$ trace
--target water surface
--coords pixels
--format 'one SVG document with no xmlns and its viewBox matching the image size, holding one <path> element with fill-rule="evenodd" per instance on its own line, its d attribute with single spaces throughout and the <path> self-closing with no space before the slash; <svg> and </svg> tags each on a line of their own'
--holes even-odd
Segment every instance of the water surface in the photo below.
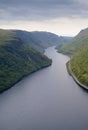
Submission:
<svg viewBox="0 0 88 130">
<path fill-rule="evenodd" d="M 78 86 L 74 81 L 68 74 L 66 68 L 66 63 L 69 59 L 68 57 L 62 54 L 57 53 L 53 46 L 49 48 L 45 50 L 47 51 L 45 52 L 48 57 L 52 58 L 53 61 L 52 66 L 49 67 L 36 72 L 29 76 L 25 78 L 10 89 L 0 95 L 0 130 L 88 130 L 88 93 Z"/>
</svg>

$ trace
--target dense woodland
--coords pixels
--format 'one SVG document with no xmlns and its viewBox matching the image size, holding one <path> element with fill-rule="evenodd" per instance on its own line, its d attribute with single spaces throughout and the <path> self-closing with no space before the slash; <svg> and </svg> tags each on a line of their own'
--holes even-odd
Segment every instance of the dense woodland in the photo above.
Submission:
<svg viewBox="0 0 88 130">
<path fill-rule="evenodd" d="M 49 59 L 44 55 L 36 50 L 32 48 L 27 44 L 26 44 L 19 38 L 13 37 L 14 33 L 15 32 L 8 31 L 0 30 L 0 92 L 1 92 L 7 89 L 17 82 L 25 76 L 37 70 L 50 65 L 52 61 Z"/>
<path fill-rule="evenodd" d="M 88 28 L 84 30 L 83 30 L 75 37 L 69 42 L 68 43 L 64 43 L 64 44 L 59 46 L 58 48 L 57 46 L 58 50 L 58 51 L 71 56 L 70 64 L 71 68 L 72 71 L 79 81 L 83 84 L 87 86 L 88 86 Z"/>
</svg>

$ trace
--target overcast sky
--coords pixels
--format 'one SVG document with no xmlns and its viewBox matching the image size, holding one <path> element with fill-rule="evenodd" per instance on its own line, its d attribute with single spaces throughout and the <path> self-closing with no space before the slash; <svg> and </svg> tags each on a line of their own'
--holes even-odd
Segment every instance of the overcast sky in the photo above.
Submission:
<svg viewBox="0 0 88 130">
<path fill-rule="evenodd" d="M 39 30 L 42 31 L 47 31 L 55 33 L 59 35 L 76 35 L 80 30 L 88 27 L 88 0 L 0 0 L 0 28 L 9 29 L 19 29 L 31 31 Z"/>
</svg>

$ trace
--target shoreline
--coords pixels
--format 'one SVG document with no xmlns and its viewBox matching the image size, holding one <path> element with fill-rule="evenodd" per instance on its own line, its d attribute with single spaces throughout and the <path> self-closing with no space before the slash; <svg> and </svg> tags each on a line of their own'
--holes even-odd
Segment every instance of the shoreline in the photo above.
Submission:
<svg viewBox="0 0 88 130">
<path fill-rule="evenodd" d="M 33 71 L 21 77 L 15 82 L 11 85 L 10 85 L 6 88 L 0 91 L 0 94 L 2 94 L 6 91 L 13 87 L 15 86 L 13 85 L 15 85 L 19 82 L 25 78 L 38 71 L 46 68 L 51 66 L 52 64 L 51 62 L 51 64 L 44 66 Z"/>
<path fill-rule="evenodd" d="M 66 64 L 67 70 L 70 76 L 72 76 L 73 80 L 82 88 L 88 91 L 88 87 L 85 85 L 81 83 L 80 82 L 76 77 L 72 71 L 71 69 L 70 62 L 69 60 Z"/>
<path fill-rule="evenodd" d="M 88 91 L 88 87 L 80 82 L 74 74 L 71 69 L 70 62 L 70 60 L 66 63 L 66 65 L 67 71 L 70 76 L 72 77 L 76 84 L 80 86 L 81 88 L 86 90 L 87 91 Z M 57 50 L 58 53 L 61 53 L 68 56 L 70 58 L 71 58 L 71 55 L 67 54 Z"/>
</svg>

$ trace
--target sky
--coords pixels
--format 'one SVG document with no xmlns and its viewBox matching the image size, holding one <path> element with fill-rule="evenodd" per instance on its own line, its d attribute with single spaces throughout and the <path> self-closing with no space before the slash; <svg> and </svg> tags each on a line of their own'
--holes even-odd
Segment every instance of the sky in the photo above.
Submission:
<svg viewBox="0 0 88 130">
<path fill-rule="evenodd" d="M 75 36 L 80 30 L 88 27 L 88 1 L 86 0 L 0 0 L 0 28 L 5 29 L 18 29 L 30 31 L 46 31 L 54 33 L 58 35 L 71 36 Z"/>
</svg>

